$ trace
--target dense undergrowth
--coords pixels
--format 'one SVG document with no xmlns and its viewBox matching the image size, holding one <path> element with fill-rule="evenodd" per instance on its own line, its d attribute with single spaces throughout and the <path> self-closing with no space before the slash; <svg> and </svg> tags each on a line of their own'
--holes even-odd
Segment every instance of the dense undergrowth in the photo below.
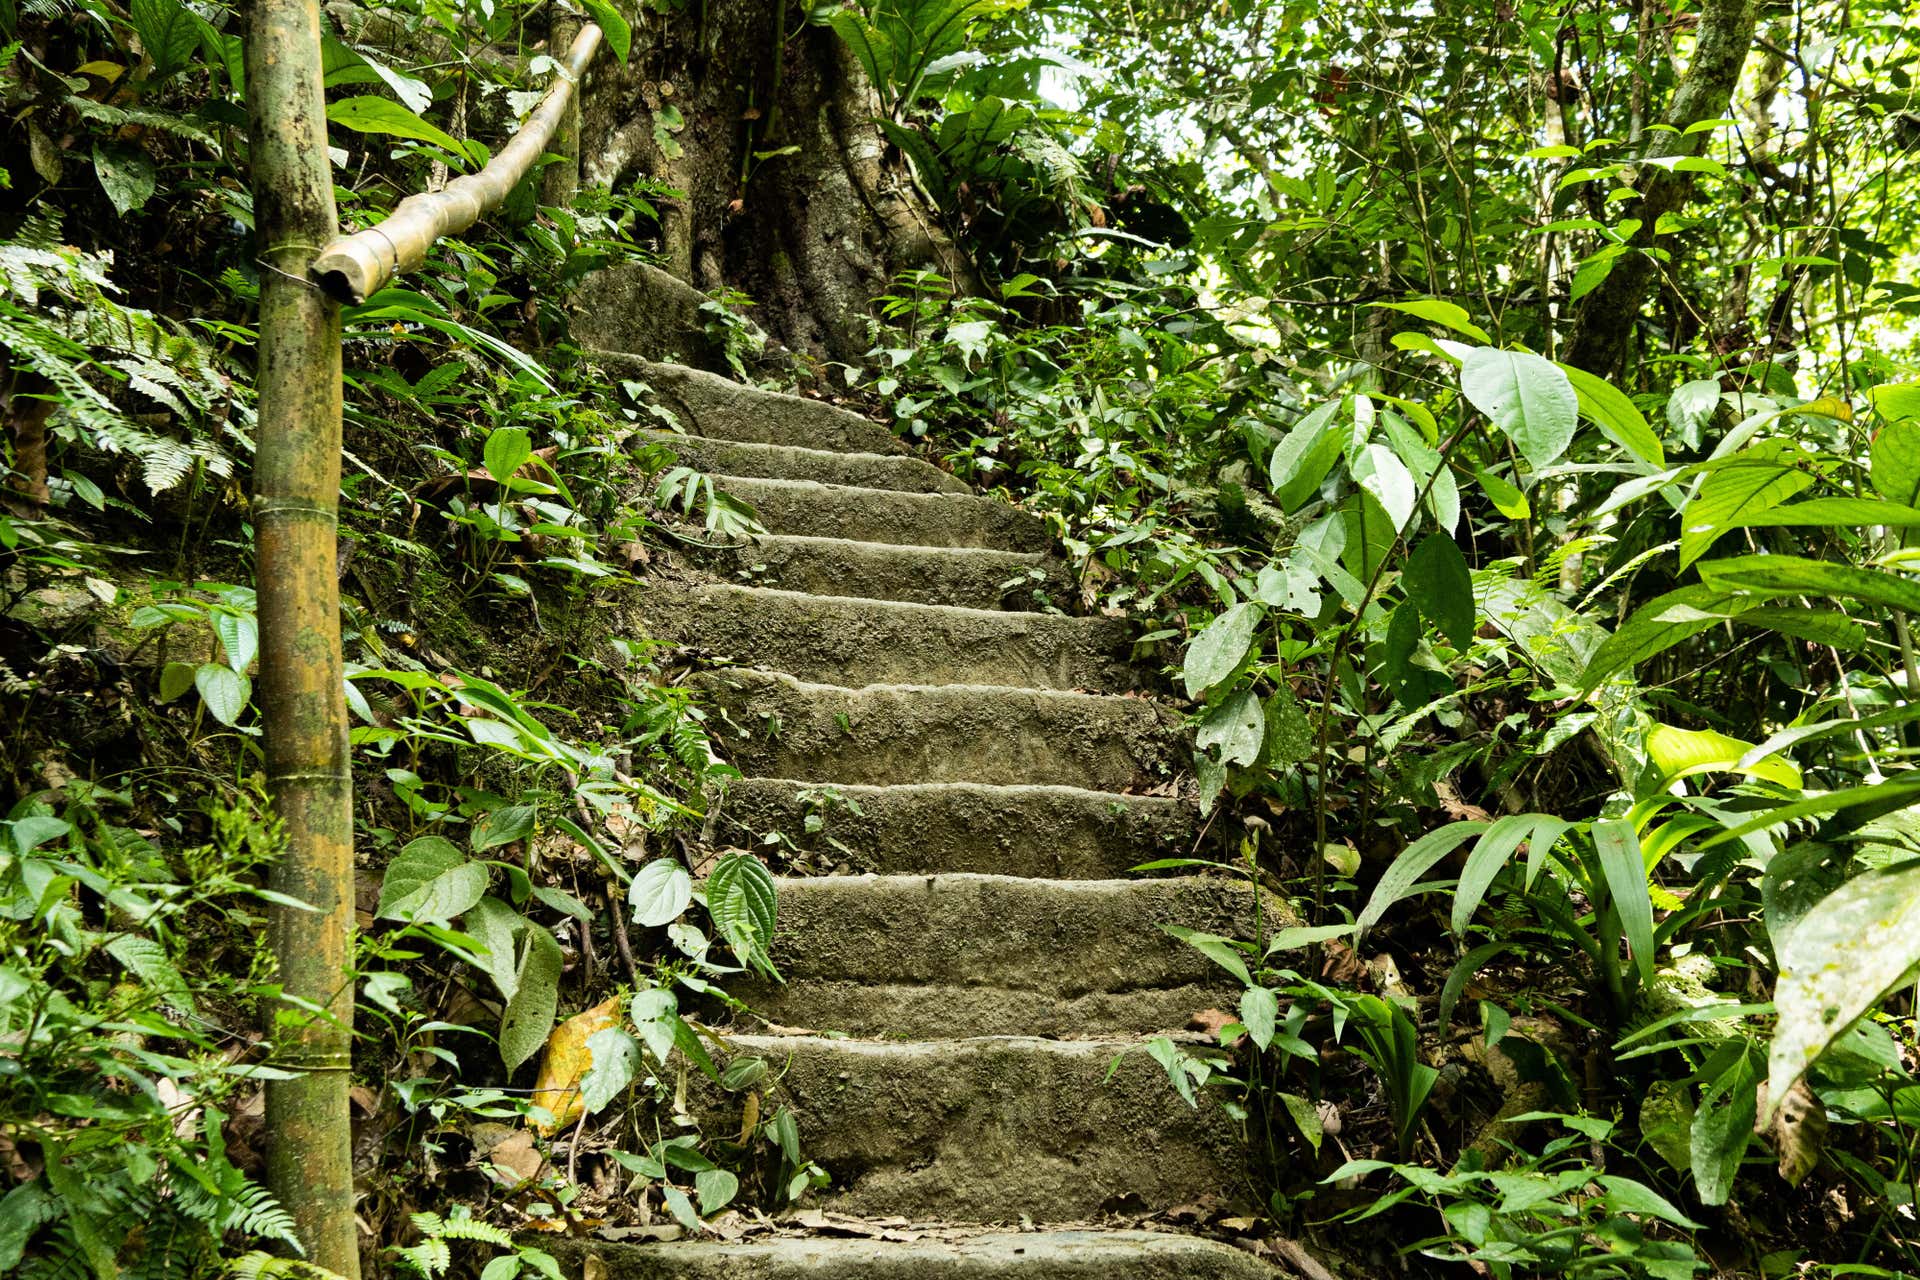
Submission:
<svg viewBox="0 0 1920 1280">
<path fill-rule="evenodd" d="M 880 299 L 868 366 L 813 370 L 961 474 L 1052 516 L 1091 609 L 1139 617 L 1194 711 L 1194 790 L 1212 820 L 1198 858 L 1281 889 L 1299 914 L 1255 940 L 1187 936 L 1246 988 L 1238 1007 L 1201 1016 L 1219 1047 L 1152 1046 L 1195 1105 L 1238 1107 L 1273 1158 L 1250 1235 L 1308 1235 L 1374 1270 L 1393 1264 L 1352 1242 L 1377 1218 L 1413 1264 L 1496 1275 L 1879 1275 L 1915 1272 L 1914 811 L 1910 535 L 1920 524 L 1920 388 L 1910 369 L 1907 41 L 1898 9 L 1651 7 L 1613 16 L 1544 6 L 1450 6 L 1412 26 L 1365 8 L 902 5 L 823 13 L 872 76 L 896 155 L 974 256 L 967 290 L 918 272 Z M 596 623 L 686 528 L 735 535 L 752 517 L 649 439 L 646 387 L 606 375 L 566 339 L 565 287 L 648 243 L 661 190 L 643 187 L 545 208 L 530 184 L 497 220 L 347 315 L 348 456 L 342 571 L 359 791 L 362 1214 L 380 1266 L 432 1278 L 479 1259 L 491 1280 L 554 1267 L 503 1232 L 638 1206 L 685 1231 L 736 1203 L 785 1204 L 820 1179 L 763 1063 L 736 1063 L 721 1082 L 754 1117 L 739 1135 L 692 1132 L 678 1098 L 731 972 L 764 965 L 774 903 L 757 859 L 701 860 L 703 796 L 729 773 L 666 651 Z M 8 801 L 0 879 L 0 1269 L 39 1275 L 202 1275 L 288 1231 L 257 1179 L 272 979 L 257 943 L 276 831 L 257 788 L 251 533 L 245 514 L 253 289 L 234 20 L 217 8 L 2 4 L 12 182 L 38 191 L 0 248 L 11 417 L 2 688 Z M 329 64 L 350 220 L 480 158 L 540 77 L 538 8 L 400 6 L 401 39 L 339 27 Z M 551 1136 L 633 1088 L 656 1120 L 554 1163 Z M 1671 120 L 1702 42 L 1751 46 L 1716 108 Z M 576 1098 L 531 1087 L 543 1049 L 560 1083 L 590 1060 Z M 737 358 L 749 327 L 715 307 L 716 339 Z"/>
</svg>

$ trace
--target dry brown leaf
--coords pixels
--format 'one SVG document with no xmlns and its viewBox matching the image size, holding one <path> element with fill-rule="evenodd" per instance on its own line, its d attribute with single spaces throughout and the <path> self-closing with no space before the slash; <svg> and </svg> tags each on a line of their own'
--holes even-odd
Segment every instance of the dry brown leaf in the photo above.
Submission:
<svg viewBox="0 0 1920 1280">
<path fill-rule="evenodd" d="M 537 1148 L 532 1134 L 525 1130 L 515 1130 L 484 1153 L 484 1160 L 509 1176 L 495 1175 L 505 1185 L 512 1186 L 529 1181 L 539 1176 L 545 1166 L 545 1160 Z"/>
<path fill-rule="evenodd" d="M 579 1118 L 584 1109 L 578 1086 L 592 1059 L 586 1043 L 594 1034 L 613 1025 L 617 1000 L 609 999 L 563 1022 L 553 1031 L 546 1046 L 532 1100 L 535 1105 L 545 1108 L 554 1118 L 553 1124 L 540 1126 L 540 1132 L 549 1135 Z"/>
<path fill-rule="evenodd" d="M 1776 1152 L 1778 1175 L 1790 1186 L 1798 1186 L 1817 1164 L 1824 1145 L 1828 1124 L 1824 1108 L 1811 1092 L 1804 1080 L 1798 1080 L 1787 1093 L 1773 1123 L 1763 1131 Z M 1766 1086 L 1763 1082 L 1758 1100 L 1758 1114 L 1763 1117 L 1769 1112 Z"/>
<path fill-rule="evenodd" d="M 745 1101 L 741 1126 L 737 1141 L 744 1145 L 751 1141 L 758 1124 L 761 1107 L 760 1094 L 756 1091 L 748 1091 Z"/>
</svg>

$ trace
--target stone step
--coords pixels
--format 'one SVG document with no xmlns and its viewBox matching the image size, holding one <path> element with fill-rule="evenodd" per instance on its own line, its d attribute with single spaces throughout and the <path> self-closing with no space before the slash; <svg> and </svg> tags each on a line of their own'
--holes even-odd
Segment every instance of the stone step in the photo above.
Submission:
<svg viewBox="0 0 1920 1280">
<path fill-rule="evenodd" d="M 713 482 L 723 491 L 752 505 L 761 524 L 771 533 L 834 538 L 919 547 L 976 547 L 1029 552 L 1044 552 L 1051 542 L 1044 522 L 1034 515 L 994 499 L 951 493 L 914 493 L 792 480 L 716 475 Z"/>
<path fill-rule="evenodd" d="M 1212 1195 L 1232 1202 L 1248 1191 L 1248 1154 L 1238 1126 L 1212 1097 L 1190 1108 L 1140 1040 L 1053 1040 L 1013 1037 L 891 1043 L 825 1037 L 730 1036 L 736 1054 L 766 1058 L 799 1121 L 802 1146 L 834 1179 L 815 1203 L 836 1212 L 971 1222 L 1081 1223 L 1116 1208 L 1139 1213 L 1165 1210 Z M 700 1105 L 703 1132 L 739 1130 L 743 1100 L 709 1094 Z"/>
<path fill-rule="evenodd" d="M 1230 1245 L 1173 1233 L 1130 1230 L 1075 1230 L 968 1233 L 900 1231 L 896 1226 L 891 1234 L 923 1238 L 886 1240 L 808 1236 L 735 1242 L 679 1241 L 640 1245 L 542 1237 L 533 1243 L 555 1255 L 567 1280 L 585 1280 L 591 1272 L 613 1280 L 1001 1280 L 1276 1280 L 1284 1273 Z M 589 1272 L 589 1258 L 600 1264 Z"/>
<path fill-rule="evenodd" d="M 733 782 L 718 807 L 720 837 L 751 848 L 770 833 L 782 833 L 817 867 L 884 874 L 970 872 L 1042 877 L 1096 879 L 1120 876 L 1145 861 L 1191 853 L 1200 823 L 1195 805 L 1175 798 L 1125 795 L 1058 786 L 919 783 L 885 786 L 833 784 L 771 778 L 745 778 Z"/>
<path fill-rule="evenodd" d="M 1004 875 L 961 874 L 930 876 L 837 876 L 780 880 L 773 958 L 786 982 L 738 984 L 731 991 L 777 1024 L 862 1035 L 929 1039 L 988 1035 L 1091 1036 L 1179 1031 L 1203 1008 L 1234 1008 L 1239 986 L 1216 964 L 1160 927 L 1173 924 L 1230 937 L 1255 937 L 1260 927 L 1252 888 L 1222 876 L 1124 880 L 1040 880 Z M 1269 926 L 1277 917 L 1270 899 L 1260 907 Z"/>
<path fill-rule="evenodd" d="M 704 557 L 706 564 L 720 572 L 749 577 L 754 584 L 807 593 L 998 610 L 1036 610 L 1068 604 L 1075 595 L 1071 573 L 1063 562 L 1038 553 L 1020 553 L 978 548 L 930 548 L 816 537 L 764 535 L 744 547 Z"/>
<path fill-rule="evenodd" d="M 1178 718 L 1159 704 L 1145 699 L 973 685 L 877 685 L 856 689 L 809 683 L 778 673 L 740 670 L 697 674 L 691 682 L 727 712 L 744 734 L 715 733 L 717 745 L 744 774 L 833 783 L 882 784 L 904 778 L 927 782 L 1044 783 L 1107 791 L 1141 789 L 1163 781 L 1190 758 Z"/>
<path fill-rule="evenodd" d="M 797 592 L 713 584 L 691 587 L 656 582 L 631 593 L 629 630 L 673 641 L 728 661 L 787 672 L 801 679 L 853 686 L 888 683 L 987 684 L 1027 688 L 1127 690 L 1144 680 L 1144 672 L 1129 660 L 1133 628 L 1124 620 L 1007 612 L 863 599 L 814 596 Z"/>
<path fill-rule="evenodd" d="M 588 354 L 609 369 L 646 383 L 656 403 L 672 415 L 687 434 L 712 439 L 854 453 L 905 454 L 905 450 L 890 430 L 859 415 L 816 400 L 748 387 L 718 375 L 674 364 L 659 363 L 618 351 L 594 350 Z"/>
<path fill-rule="evenodd" d="M 836 452 L 813 448 L 711 439 L 662 431 L 641 433 L 643 440 L 669 448 L 681 463 L 701 471 L 735 477 L 788 479 L 904 492 L 969 494 L 966 483 L 918 458 L 894 454 Z"/>
</svg>

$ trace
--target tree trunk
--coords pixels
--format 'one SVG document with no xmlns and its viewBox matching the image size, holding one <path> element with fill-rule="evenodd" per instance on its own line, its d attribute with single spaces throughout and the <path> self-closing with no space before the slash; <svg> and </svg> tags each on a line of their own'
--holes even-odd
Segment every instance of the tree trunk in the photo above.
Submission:
<svg viewBox="0 0 1920 1280">
<path fill-rule="evenodd" d="M 353 1195 L 349 1096 L 354 979 L 349 957 L 353 921 L 351 788 L 336 563 L 342 420 L 339 306 L 308 280 L 309 266 L 337 229 L 323 99 L 320 18 L 317 0 L 252 0 L 245 38 L 252 188 L 262 268 L 257 379 L 259 424 L 253 509 L 256 528 L 261 704 L 267 779 L 287 845 L 273 871 L 272 889 L 313 909 L 274 905 L 269 908 L 268 937 L 284 999 L 272 1003 L 272 1063 L 299 1074 L 267 1084 L 268 1186 L 294 1219 L 308 1261 L 353 1280 L 360 1274 Z"/>
<path fill-rule="evenodd" d="M 873 91 L 834 31 L 805 23 L 803 11 L 774 0 L 697 0 L 686 11 L 665 17 L 647 12 L 636 27 L 630 65 L 602 61 L 584 105 L 585 181 L 620 188 L 640 177 L 653 178 L 685 193 L 662 205 L 662 248 L 672 275 L 704 292 L 739 289 L 757 303 L 749 317 L 788 348 L 835 360 L 858 361 L 870 346 L 865 318 L 868 305 L 900 270 L 923 266 L 964 282 L 970 274 L 930 207 L 897 163 L 888 165 Z"/>
<path fill-rule="evenodd" d="M 1661 266 L 1650 252 L 1664 238 L 1657 233 L 1662 216 L 1681 210 L 1692 194 L 1695 174 L 1646 164 L 1639 185 L 1641 198 L 1628 212 L 1642 223 L 1632 242 L 1634 250 L 1618 258 L 1605 280 L 1581 300 L 1564 356 L 1566 362 L 1603 378 L 1616 379 L 1625 366 L 1638 316 Z M 1693 60 L 1674 94 L 1663 121 L 1675 131 L 1654 131 L 1643 154 L 1643 162 L 1698 154 L 1708 133 L 1687 134 L 1693 124 L 1726 116 L 1754 37 L 1756 0 L 1707 0 L 1700 17 Z"/>
</svg>

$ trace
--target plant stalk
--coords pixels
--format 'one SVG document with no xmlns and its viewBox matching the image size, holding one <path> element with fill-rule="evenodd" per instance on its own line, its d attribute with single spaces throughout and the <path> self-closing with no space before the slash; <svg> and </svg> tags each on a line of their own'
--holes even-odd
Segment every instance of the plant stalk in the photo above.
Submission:
<svg viewBox="0 0 1920 1280">
<path fill-rule="evenodd" d="M 341 342 L 339 306 L 308 281 L 308 268 L 338 229 L 327 145 L 318 0 L 255 0 L 248 12 L 245 50 L 252 178 L 261 278 L 258 366 L 259 435 L 254 496 L 261 651 L 259 689 L 268 784 L 287 844 L 271 878 L 274 890 L 311 907 L 271 906 L 267 934 L 282 994 L 268 1030 L 274 1065 L 301 1073 L 266 1086 L 268 1185 L 295 1221 L 308 1260 L 350 1280 L 360 1276 L 350 1142 L 352 859 L 351 781 L 335 556 L 341 449 Z"/>
</svg>

